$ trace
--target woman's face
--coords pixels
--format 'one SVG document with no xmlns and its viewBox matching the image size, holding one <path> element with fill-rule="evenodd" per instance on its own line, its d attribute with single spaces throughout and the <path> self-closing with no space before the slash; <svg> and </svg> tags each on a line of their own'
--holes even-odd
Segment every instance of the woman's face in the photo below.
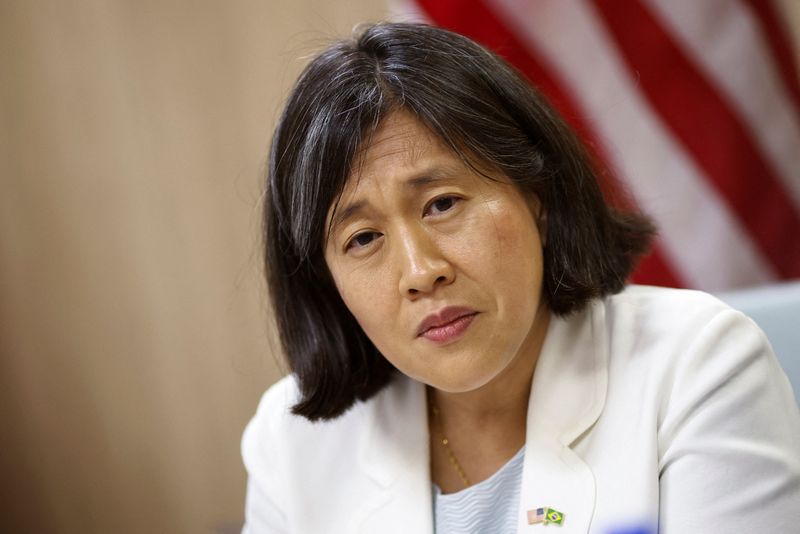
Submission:
<svg viewBox="0 0 800 534">
<path fill-rule="evenodd" d="M 477 175 L 412 116 L 400 110 L 387 117 L 375 133 L 369 146 L 361 153 L 357 172 L 349 178 L 334 214 L 329 210 L 330 237 L 325 247 L 325 258 L 342 298 L 371 341 L 390 362 L 406 375 L 445 392 L 468 392 L 484 386 L 525 357 L 532 357 L 549 314 L 542 302 L 542 246 L 537 225 L 539 206 L 535 199 L 526 199 L 504 174 L 495 173 L 493 181 Z"/>
</svg>

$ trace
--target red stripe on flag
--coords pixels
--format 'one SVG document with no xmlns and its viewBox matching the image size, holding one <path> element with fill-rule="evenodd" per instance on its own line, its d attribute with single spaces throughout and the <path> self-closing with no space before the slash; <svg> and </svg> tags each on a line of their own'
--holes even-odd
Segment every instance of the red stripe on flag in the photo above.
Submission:
<svg viewBox="0 0 800 534">
<path fill-rule="evenodd" d="M 749 133 L 739 119 L 654 17 L 638 2 L 626 2 L 624 7 L 612 0 L 594 0 L 600 16 L 610 31 L 631 71 L 637 73 L 641 90 L 669 128 L 673 131 L 750 233 L 757 246 L 781 275 L 787 277 L 800 277 L 800 247 L 790 247 L 800 233 L 800 217 L 776 176 L 776 172 L 757 149 Z"/>
<path fill-rule="evenodd" d="M 678 287 L 677 282 L 674 277 L 672 268 L 666 264 L 663 255 L 659 254 L 651 254 L 644 257 L 638 266 L 636 272 L 632 278 L 632 281 L 639 284 Z"/>
<path fill-rule="evenodd" d="M 774 6 L 767 0 L 745 0 L 747 4 L 753 12 L 761 25 L 769 47 L 778 65 L 780 75 L 794 105 L 794 112 L 800 121 L 800 78 L 798 78 L 798 69 L 793 50 L 789 43 L 789 39 L 785 32 L 785 27 L 779 20 L 775 12 Z"/>
<path fill-rule="evenodd" d="M 606 172 L 608 159 L 603 157 L 601 144 L 596 141 L 598 137 L 587 124 L 570 95 L 559 84 L 540 58 L 516 38 L 514 33 L 481 1 L 447 0 L 416 0 L 418 4 L 435 24 L 473 38 L 502 56 L 518 69 L 541 90 L 586 143 L 597 164 L 599 179 L 606 195 L 615 205 L 624 208 L 633 208 L 634 204 L 625 192 L 624 188 L 611 172 Z M 632 278 L 635 282 L 677 287 L 685 286 L 663 255 L 660 244 L 656 242 L 651 254 L 642 261 Z"/>
</svg>

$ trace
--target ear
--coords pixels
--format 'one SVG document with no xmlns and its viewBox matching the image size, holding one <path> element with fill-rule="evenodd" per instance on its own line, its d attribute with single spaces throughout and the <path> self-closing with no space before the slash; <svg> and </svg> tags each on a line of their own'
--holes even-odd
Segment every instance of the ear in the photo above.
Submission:
<svg viewBox="0 0 800 534">
<path fill-rule="evenodd" d="M 538 196 L 531 194 L 529 198 L 528 204 L 535 221 L 540 237 L 541 242 L 543 247 L 546 247 L 547 225 L 547 213 Z"/>
<path fill-rule="evenodd" d="M 544 208 L 540 207 L 539 213 L 536 219 L 536 222 L 539 233 L 541 243 L 543 248 L 547 246 L 547 214 Z"/>
</svg>

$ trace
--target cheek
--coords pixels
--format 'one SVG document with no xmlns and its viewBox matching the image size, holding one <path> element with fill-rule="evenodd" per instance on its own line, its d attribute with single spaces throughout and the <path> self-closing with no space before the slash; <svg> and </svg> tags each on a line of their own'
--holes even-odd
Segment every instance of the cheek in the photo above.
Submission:
<svg viewBox="0 0 800 534">
<path fill-rule="evenodd" d="M 345 304 L 354 316 L 360 321 L 368 304 L 367 294 L 368 296 L 373 289 L 371 280 L 349 275 L 339 276 L 335 278 L 336 285 L 341 297 Z"/>
<path fill-rule="evenodd" d="M 334 264 L 331 268 L 335 284 L 343 301 L 367 335 L 372 338 L 380 330 L 380 326 L 388 324 L 387 317 L 392 315 L 387 296 L 388 277 L 385 273 L 364 268 L 346 269 Z"/>
<path fill-rule="evenodd" d="M 498 296 L 503 298 L 507 313 L 513 315 L 526 316 L 538 307 L 540 297 L 542 280 L 542 250 L 540 238 L 532 216 L 526 207 L 515 206 L 510 209 L 506 204 L 493 211 L 493 224 L 489 230 L 491 235 L 488 241 L 494 245 L 487 248 L 488 256 L 485 260 L 492 272 L 487 274 L 493 277 L 492 283 L 497 288 Z"/>
<path fill-rule="evenodd" d="M 516 202 L 497 202 L 486 203 L 486 216 L 471 229 L 472 236 L 464 242 L 466 252 L 474 257 L 484 270 L 499 274 L 504 273 L 510 276 L 496 278 L 497 282 L 518 283 L 536 276 L 541 271 L 542 259 L 541 244 L 535 222 L 527 207 Z"/>
</svg>

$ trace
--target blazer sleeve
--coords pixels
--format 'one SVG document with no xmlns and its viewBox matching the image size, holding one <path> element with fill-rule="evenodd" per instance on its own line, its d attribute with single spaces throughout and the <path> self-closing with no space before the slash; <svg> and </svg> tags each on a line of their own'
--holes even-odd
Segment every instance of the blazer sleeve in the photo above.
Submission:
<svg viewBox="0 0 800 534">
<path fill-rule="evenodd" d="M 285 415 L 286 405 L 283 393 L 285 389 L 280 382 L 264 394 L 255 415 L 246 428 L 243 435 L 241 449 L 243 461 L 248 474 L 245 507 L 245 519 L 242 534 L 276 534 L 288 532 L 285 509 L 281 498 L 286 492 L 282 490 L 285 464 L 282 460 L 281 443 L 275 437 L 280 433 L 276 430 Z"/>
<path fill-rule="evenodd" d="M 660 410 L 658 438 L 659 450 L 660 507 L 659 532 L 665 534 L 766 532 L 773 534 L 798 532 L 800 528 L 800 414 L 787 379 L 761 330 L 749 319 L 738 311 L 726 309 L 713 317 L 690 343 L 688 351 L 675 365 L 669 392 Z"/>
</svg>

